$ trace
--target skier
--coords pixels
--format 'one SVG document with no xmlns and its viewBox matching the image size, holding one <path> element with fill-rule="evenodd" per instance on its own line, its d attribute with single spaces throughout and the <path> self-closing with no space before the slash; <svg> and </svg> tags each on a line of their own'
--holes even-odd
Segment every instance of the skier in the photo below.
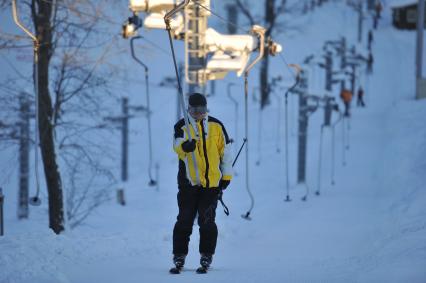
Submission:
<svg viewBox="0 0 426 283">
<path fill-rule="evenodd" d="M 201 255 L 200 262 L 201 267 L 197 269 L 197 273 L 205 273 L 211 264 L 217 241 L 218 231 L 215 221 L 215 211 L 217 206 L 218 198 L 229 185 L 232 178 L 232 161 L 230 140 L 224 126 L 218 119 L 207 115 L 207 100 L 202 94 L 194 93 L 189 97 L 189 104 L 188 109 L 191 135 L 193 139 L 189 141 L 184 119 L 177 122 L 174 127 L 174 150 L 177 154 L 179 159 L 178 184 L 179 190 L 177 196 L 179 211 L 173 233 L 173 261 L 176 267 L 171 269 L 170 273 L 179 273 L 184 265 L 194 220 L 198 212 L 198 221 L 200 237 L 199 250 Z M 196 167 L 194 169 L 193 153 L 195 155 Z M 199 177 L 199 183 L 196 182 Z"/>
<path fill-rule="evenodd" d="M 377 29 L 378 21 L 381 17 L 381 12 L 383 8 L 383 7 L 380 1 L 376 1 L 375 8 L 375 13 L 373 17 L 373 25 L 374 29 Z"/>
<path fill-rule="evenodd" d="M 373 56 L 371 52 L 370 51 L 367 59 L 367 73 L 370 74 L 373 72 L 373 66 L 374 60 Z"/>
<path fill-rule="evenodd" d="M 369 29 L 368 36 L 368 50 L 371 51 L 372 44 L 373 40 L 373 32 L 370 30 Z"/>
<path fill-rule="evenodd" d="M 357 106 L 365 107 L 365 104 L 363 99 L 364 95 L 364 91 L 362 87 L 360 86 L 357 93 Z"/>
<path fill-rule="evenodd" d="M 376 2 L 375 8 L 376 16 L 379 20 L 381 17 L 381 12 L 383 8 L 381 1 L 376 1 Z"/>
<path fill-rule="evenodd" d="M 350 111 L 349 113 L 351 98 L 352 100 L 352 95 L 351 91 L 347 89 L 343 89 L 341 92 L 340 96 L 344 103 L 345 109 L 344 116 L 346 117 L 350 117 Z"/>
</svg>

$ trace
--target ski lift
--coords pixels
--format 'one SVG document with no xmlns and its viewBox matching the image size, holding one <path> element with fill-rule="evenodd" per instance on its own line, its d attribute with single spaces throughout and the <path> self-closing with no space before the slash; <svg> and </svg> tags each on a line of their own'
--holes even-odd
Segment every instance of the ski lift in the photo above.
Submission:
<svg viewBox="0 0 426 283">
<path fill-rule="evenodd" d="M 143 22 L 143 26 L 148 29 L 166 29 L 164 18 L 167 12 L 173 9 L 176 5 L 176 1 L 172 0 L 129 0 L 129 6 L 130 10 L 134 13 L 133 17 L 130 17 L 127 22 L 123 26 L 122 33 L 124 38 L 127 38 L 135 36 L 137 31 L 142 25 L 142 20 L 136 15 L 140 12 L 144 12 L 149 13 L 146 17 Z M 175 38 L 182 38 L 181 34 L 184 28 L 184 19 L 182 13 L 177 13 L 174 17 L 170 19 L 170 26 L 172 31 Z"/>
<path fill-rule="evenodd" d="M 212 28 L 208 28 L 206 31 L 205 42 L 207 48 L 209 52 L 214 52 L 218 50 L 229 51 L 237 51 L 242 52 L 246 50 L 250 50 L 250 51 L 254 50 L 257 46 L 258 40 L 256 36 L 252 35 L 224 35 L 219 33 Z"/>
<path fill-rule="evenodd" d="M 205 47 L 207 52 L 214 53 L 206 65 L 206 69 L 199 71 L 206 73 L 209 80 L 222 79 L 228 74 L 226 73 L 233 71 L 237 73 L 237 76 L 241 76 L 245 70 L 250 59 L 250 55 L 254 50 L 258 48 L 258 38 L 255 34 L 251 35 L 224 35 L 219 33 L 212 28 L 207 28 L 205 35 Z M 279 44 L 274 42 L 268 38 L 267 47 L 268 52 L 273 56 L 282 51 L 282 46 Z M 255 32 L 256 27 L 253 27 L 252 33 Z"/>
<path fill-rule="evenodd" d="M 130 0 L 129 3 L 129 8 L 134 12 L 141 12 L 156 13 L 167 10 L 168 11 L 173 9 L 176 5 L 178 1 L 174 0 Z"/>
<path fill-rule="evenodd" d="M 132 37 L 136 35 L 137 31 L 142 25 L 142 20 L 135 14 L 131 17 L 129 17 L 127 21 L 123 24 L 122 29 L 122 37 L 126 39 Z"/>
<path fill-rule="evenodd" d="M 148 29 L 166 29 L 166 26 L 164 21 L 165 11 L 158 13 L 152 13 L 148 15 L 147 16 L 144 21 L 144 27 Z M 184 25 L 184 19 L 182 14 L 177 14 L 175 18 L 171 19 L 170 24 L 171 29 L 173 30 L 175 35 L 183 31 Z"/>
<path fill-rule="evenodd" d="M 231 71 L 235 71 L 239 77 L 241 76 L 250 58 L 249 52 L 242 52 L 240 55 L 236 52 L 229 54 L 227 54 L 221 51 L 217 51 L 208 62 L 206 66 L 206 72 L 210 80 L 211 79 L 221 79 L 225 77 L 227 73 Z"/>
</svg>

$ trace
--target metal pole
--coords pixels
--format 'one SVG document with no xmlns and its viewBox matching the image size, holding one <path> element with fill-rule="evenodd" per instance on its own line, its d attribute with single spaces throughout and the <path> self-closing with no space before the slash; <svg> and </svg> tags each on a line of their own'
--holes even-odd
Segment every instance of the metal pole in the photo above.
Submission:
<svg viewBox="0 0 426 283">
<path fill-rule="evenodd" d="M 192 141 L 192 135 L 189 126 L 189 121 L 188 114 L 185 108 L 184 96 L 180 79 L 180 77 L 177 65 L 173 42 L 171 33 L 170 20 L 174 15 L 185 7 L 189 4 L 189 0 L 185 0 L 177 6 L 172 10 L 166 14 L 164 18 L 168 35 L 170 45 L 172 53 L 173 60 L 175 72 L 178 85 L 178 90 L 181 97 L 180 102 L 183 114 L 184 114 L 184 119 L 189 141 Z M 200 185 L 200 180 L 198 167 L 196 161 L 194 151 L 191 154 L 193 161 L 194 166 L 196 175 L 196 183 Z"/>
<path fill-rule="evenodd" d="M 232 83 L 228 83 L 227 88 L 227 94 L 229 98 L 234 104 L 234 112 L 235 116 L 234 121 L 235 123 L 234 128 L 235 132 L 234 149 L 234 153 L 236 156 L 238 148 L 238 147 L 237 143 L 239 139 L 238 132 L 238 120 L 239 116 L 238 111 L 239 105 L 238 101 L 234 98 L 232 96 L 231 91 L 231 87 L 236 84 Z"/>
<path fill-rule="evenodd" d="M 30 117 L 30 107 L 28 99 L 26 93 L 21 93 L 19 98 L 20 104 L 20 120 L 19 151 L 19 179 L 18 208 L 17 213 L 18 219 L 24 219 L 28 218 L 29 212 L 28 204 L 29 198 L 29 147 Z"/>
<path fill-rule="evenodd" d="M 423 42 L 425 15 L 425 0 L 419 0 L 418 5 L 417 31 L 416 57 L 416 98 L 418 99 L 425 95 L 423 94 L 422 96 L 421 91 L 421 86 L 420 86 L 422 78 L 423 53 Z"/>
<path fill-rule="evenodd" d="M 316 192 L 317 197 L 318 196 L 320 195 L 321 183 L 321 176 L 322 158 L 322 149 L 323 131 L 325 126 L 323 124 L 321 127 L 320 137 L 319 150 L 318 173 L 318 188 Z"/>
<path fill-rule="evenodd" d="M 288 90 L 285 94 L 285 152 L 286 180 L 286 197 L 285 201 L 289 202 L 290 201 L 291 201 L 289 193 L 289 186 L 290 188 L 289 179 L 289 145 L 288 126 L 289 122 L 288 115 L 288 95 L 289 91 Z M 297 74 L 297 82 L 299 79 L 299 74 Z"/>
<path fill-rule="evenodd" d="M 4 234 L 4 225 L 3 209 L 4 197 L 1 186 L 0 189 L 0 236 L 3 236 Z"/>
<path fill-rule="evenodd" d="M 246 142 L 245 155 L 246 159 L 245 166 L 246 175 L 245 176 L 246 185 L 246 189 L 249 195 L 251 202 L 250 207 L 246 214 L 241 216 L 246 219 L 250 219 L 250 213 L 254 206 L 254 198 L 249 187 L 249 152 L 248 131 L 248 72 L 246 72 L 245 75 L 245 128 L 245 138 Z"/>
<path fill-rule="evenodd" d="M 12 8 L 13 18 L 17 26 L 25 32 L 33 41 L 34 49 L 33 47 L 34 55 L 34 79 L 35 101 L 35 132 L 34 130 L 35 138 L 35 144 L 34 148 L 35 160 L 35 168 L 36 190 L 36 195 L 30 198 L 30 204 L 37 206 L 41 204 L 41 201 L 39 197 L 40 191 L 38 169 L 38 155 L 39 139 L 40 135 L 39 130 L 39 103 L 38 80 L 38 60 L 39 42 L 37 37 L 33 34 L 26 28 L 22 24 L 19 19 L 17 7 L 16 0 L 12 0 Z"/>
<path fill-rule="evenodd" d="M 257 148 L 258 158 L 256 162 L 257 167 L 258 166 L 261 164 L 262 154 L 261 146 L 262 142 L 262 124 L 263 126 L 262 117 L 262 112 L 263 114 L 261 107 L 259 106 L 258 124 L 257 139 Z"/>
<path fill-rule="evenodd" d="M 155 167 L 156 173 L 156 190 L 159 191 L 159 171 L 160 167 L 159 163 L 156 163 Z"/>
<path fill-rule="evenodd" d="M 342 150 L 343 148 L 342 155 L 343 160 L 341 165 L 346 166 L 346 146 L 345 135 L 346 137 L 345 131 L 346 127 L 345 126 L 345 122 L 346 118 L 344 117 L 343 116 L 342 125 L 342 136 L 343 140 L 342 143 Z"/>
<path fill-rule="evenodd" d="M 343 116 L 339 110 L 339 118 L 333 123 L 332 128 L 332 156 L 331 175 L 331 183 L 334 187 L 335 183 L 335 144 L 335 128 L 337 125 L 337 124 L 341 122 L 343 118 Z"/>
<path fill-rule="evenodd" d="M 332 141 L 331 145 L 332 145 L 331 151 L 332 149 L 331 167 L 331 185 L 333 185 L 334 187 L 335 183 L 334 177 L 335 175 L 335 125 L 333 125 L 332 128 Z"/>
<path fill-rule="evenodd" d="M 277 142 L 276 140 L 277 146 L 277 150 L 276 148 L 277 153 L 280 153 L 281 135 L 281 107 L 282 101 L 281 96 L 278 96 L 278 107 L 277 124 Z"/>
<path fill-rule="evenodd" d="M 362 42 L 362 38 L 363 22 L 363 5 L 361 1 L 359 1 L 357 5 L 358 15 L 358 43 L 360 43 Z"/>
<path fill-rule="evenodd" d="M 122 165 L 121 167 L 122 171 L 121 178 L 124 183 L 128 180 L 128 122 L 129 118 L 128 113 L 128 98 L 123 96 L 122 101 L 122 128 L 121 126 L 122 134 Z"/>
<path fill-rule="evenodd" d="M 328 91 L 332 91 L 332 75 L 333 63 L 332 54 L 331 52 L 327 52 L 325 57 L 326 63 L 325 61 L 326 81 L 325 79 L 326 85 L 326 90 Z"/>
<path fill-rule="evenodd" d="M 150 100 L 149 89 L 149 85 L 148 72 L 147 70 L 145 74 L 146 88 L 146 93 L 147 113 L 147 124 L 148 128 L 149 156 L 149 166 L 148 173 L 150 178 L 149 185 L 151 186 L 155 186 L 156 182 L 153 178 L 152 173 L 153 152 L 152 149 L 152 138 L 151 119 Z"/>
<path fill-rule="evenodd" d="M 356 77 L 356 66 L 357 65 L 353 64 L 351 66 L 352 71 L 351 80 L 351 89 L 352 97 L 356 96 L 355 95 L 355 91 Z"/>
<path fill-rule="evenodd" d="M 263 58 L 264 54 L 265 33 L 265 29 L 259 26 L 253 26 L 252 31 L 258 35 L 259 39 L 259 52 L 258 56 L 246 69 L 244 75 L 245 105 L 245 128 L 246 150 L 246 189 L 248 193 L 251 200 L 251 204 L 249 210 L 242 216 L 244 219 L 251 220 L 250 215 L 255 203 L 254 198 L 249 187 L 249 151 L 248 128 L 248 78 L 250 70 Z"/>
<path fill-rule="evenodd" d="M 152 142 L 151 119 L 150 101 L 149 82 L 149 69 L 147 65 L 143 63 L 140 59 L 136 57 L 134 50 L 134 40 L 142 38 L 141 36 L 137 36 L 132 38 L 130 42 L 131 44 L 131 52 L 133 59 L 137 62 L 144 68 L 145 74 L 146 95 L 147 113 L 147 121 L 148 135 L 149 157 L 148 174 L 150 179 L 149 184 L 151 186 L 155 186 L 156 182 L 153 178 L 152 173 L 152 162 L 153 158 L 152 149 Z"/>
<path fill-rule="evenodd" d="M 198 5 L 198 3 L 205 4 L 203 0 L 194 0 L 189 2 L 189 4 L 185 10 L 188 30 L 185 34 L 185 42 L 187 69 L 186 75 L 189 89 L 189 93 L 198 92 L 203 93 L 204 86 L 206 82 L 205 72 L 204 72 L 206 61 L 206 53 L 204 49 L 204 42 L 205 32 L 207 28 L 207 12 Z"/>
<path fill-rule="evenodd" d="M 346 66 L 346 52 L 347 46 L 346 41 L 346 37 L 342 37 L 342 42 L 341 57 L 341 61 L 340 68 L 343 70 Z"/>
<path fill-rule="evenodd" d="M 176 117 L 176 121 L 179 121 L 181 119 L 182 115 L 181 100 L 183 99 L 181 95 L 180 96 L 179 88 L 177 91 L 177 102 Z M 184 65 L 181 63 L 179 63 L 179 75 L 181 75 L 183 73 L 184 69 Z"/>
<path fill-rule="evenodd" d="M 298 184 L 305 183 L 306 170 L 307 136 L 308 124 L 307 105 L 308 107 L 306 93 L 307 84 L 307 80 L 305 72 L 302 72 L 300 84 L 301 92 L 299 95 L 299 118 L 298 141 L 298 161 L 297 180 Z"/>
</svg>

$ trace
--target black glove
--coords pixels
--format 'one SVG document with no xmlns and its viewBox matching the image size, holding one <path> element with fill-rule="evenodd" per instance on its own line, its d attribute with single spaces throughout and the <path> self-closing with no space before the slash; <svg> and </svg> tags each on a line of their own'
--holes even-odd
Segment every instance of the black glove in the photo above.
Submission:
<svg viewBox="0 0 426 283">
<path fill-rule="evenodd" d="M 188 140 L 186 141 L 181 144 L 182 150 L 187 153 L 192 152 L 195 150 L 196 146 L 196 140 L 194 139 L 190 141 Z"/>
<path fill-rule="evenodd" d="M 219 188 L 222 190 L 226 190 L 226 189 L 229 185 L 230 184 L 230 180 L 225 180 L 221 179 L 219 183 Z"/>
</svg>

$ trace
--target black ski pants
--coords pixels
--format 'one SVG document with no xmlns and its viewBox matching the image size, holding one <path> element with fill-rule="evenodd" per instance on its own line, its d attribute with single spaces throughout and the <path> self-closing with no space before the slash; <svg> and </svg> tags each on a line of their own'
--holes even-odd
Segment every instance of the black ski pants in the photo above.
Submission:
<svg viewBox="0 0 426 283">
<path fill-rule="evenodd" d="M 216 211 L 218 199 L 218 188 L 203 188 L 199 186 L 180 187 L 177 197 L 179 212 L 173 232 L 173 254 L 188 254 L 188 246 L 192 232 L 193 223 L 198 212 L 198 221 L 200 237 L 199 248 L 199 253 L 214 254 L 217 242 L 218 230 L 215 221 Z"/>
</svg>

